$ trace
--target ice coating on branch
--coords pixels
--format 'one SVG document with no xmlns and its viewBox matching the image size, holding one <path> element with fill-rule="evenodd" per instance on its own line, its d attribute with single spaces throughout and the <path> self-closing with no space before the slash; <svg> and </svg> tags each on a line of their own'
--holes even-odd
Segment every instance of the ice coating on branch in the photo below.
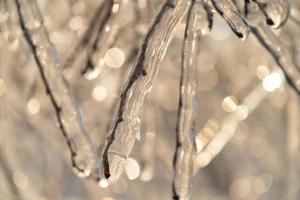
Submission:
<svg viewBox="0 0 300 200">
<path fill-rule="evenodd" d="M 115 41 L 117 36 L 119 32 L 120 25 L 117 24 L 117 20 L 120 13 L 120 10 L 122 5 L 122 1 L 114 0 L 106 1 L 110 4 L 108 8 L 106 8 L 106 14 L 102 20 L 100 20 L 100 26 L 99 26 L 94 40 L 91 45 L 88 49 L 86 62 L 84 67 L 81 71 L 81 74 L 89 76 L 87 74 L 92 73 L 96 70 L 101 70 L 104 64 L 104 62 L 99 62 L 99 64 L 96 64 L 100 58 L 104 56 L 106 50 L 110 48 Z"/>
<path fill-rule="evenodd" d="M 201 2 L 196 2 L 198 8 L 197 13 L 198 13 L 196 17 L 198 18 L 194 20 L 194 23 L 197 23 L 193 25 L 194 29 L 199 29 L 201 29 L 200 30 L 202 34 L 206 34 L 211 31 L 213 24 L 213 12 L 209 6 L 208 7 L 207 3 L 203 3 L 203 1 L 199 1 Z M 197 30 L 195 30 L 196 33 Z"/>
<path fill-rule="evenodd" d="M 62 66 L 61 64 L 55 48 L 49 40 L 47 31 L 43 25 L 42 17 L 40 15 L 36 1 L 23 0 L 21 1 L 15 0 L 16 5 L 22 31 L 23 31 L 24 37 L 33 53 L 40 75 L 55 112 L 58 121 L 58 125 L 65 139 L 71 153 L 72 165 L 80 177 L 81 176 L 88 176 L 92 171 L 94 166 L 95 156 L 91 142 L 84 130 L 81 115 L 79 109 L 76 107 L 75 100 L 72 93 L 68 87 L 65 79 L 62 74 Z"/>
<path fill-rule="evenodd" d="M 289 4 L 287 0 L 253 0 L 258 6 L 261 11 L 262 12 L 266 19 L 266 23 L 273 28 L 278 28 L 282 26 L 287 20 L 290 13 L 290 8 Z"/>
<path fill-rule="evenodd" d="M 251 27 L 251 30 L 254 35 L 260 43 L 271 55 L 277 64 L 282 70 L 285 76 L 287 82 L 299 95 L 300 93 L 300 71 L 293 61 L 290 54 L 287 49 L 276 36 L 273 32 L 266 27 L 262 25 L 261 26 Z"/>
<path fill-rule="evenodd" d="M 177 135 L 176 148 L 174 158 L 174 169 L 175 171 L 173 181 L 173 198 L 185 200 L 190 199 L 191 193 L 191 185 L 193 160 L 193 156 L 195 152 L 195 145 L 193 140 L 195 129 L 194 125 L 196 116 L 198 109 L 198 101 L 197 94 L 198 96 L 197 79 L 197 60 L 199 53 L 199 43 L 202 30 L 209 30 L 210 24 L 207 13 L 202 2 L 195 2 L 193 1 L 188 12 L 182 52 L 182 66 L 180 86 L 180 95 L 178 120 L 176 129 Z"/>
<path fill-rule="evenodd" d="M 256 25 L 262 22 L 265 18 L 263 14 L 261 12 L 257 4 L 254 2 L 250 0 L 245 0 L 243 11 L 245 17 L 248 23 L 253 24 L 251 25 Z"/>
<path fill-rule="evenodd" d="M 168 0 L 162 7 L 147 34 L 143 43 L 141 51 L 137 62 L 120 96 L 120 100 L 114 121 L 104 149 L 103 158 L 104 172 L 105 176 L 113 181 L 117 179 L 122 173 L 126 164 L 126 160 L 132 150 L 136 136 L 140 130 L 140 122 L 146 96 L 151 90 L 152 85 L 156 78 L 160 64 L 163 58 L 167 48 L 172 38 L 176 26 L 184 16 L 190 4 L 190 1 L 180 0 L 173 2 Z"/>
<path fill-rule="evenodd" d="M 234 135 L 241 121 L 242 121 L 257 108 L 257 106 L 269 95 L 263 87 L 261 83 L 255 88 L 246 96 L 241 105 L 239 105 L 235 112 L 234 112 L 225 118 L 220 129 L 210 142 L 206 146 L 203 151 L 196 155 L 194 165 L 194 174 L 201 168 L 206 166 L 222 151 L 225 146 Z"/>
<path fill-rule="evenodd" d="M 224 19 L 228 24 L 233 32 L 242 40 L 244 40 L 248 37 L 249 33 L 249 29 L 247 24 L 244 20 L 240 15 L 239 12 L 236 7 L 231 1 L 225 0 L 212 0 L 210 1 L 213 5 L 213 6 L 216 10 Z"/>
</svg>

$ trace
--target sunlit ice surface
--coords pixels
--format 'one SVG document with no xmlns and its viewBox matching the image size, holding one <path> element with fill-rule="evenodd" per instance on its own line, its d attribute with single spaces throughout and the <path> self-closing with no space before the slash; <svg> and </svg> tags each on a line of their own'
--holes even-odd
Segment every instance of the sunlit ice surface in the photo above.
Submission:
<svg viewBox="0 0 300 200">
<path fill-rule="evenodd" d="M 0 4 L 0 156 L 0 199 L 67 200 L 95 200 L 170 199 L 178 194 L 180 200 L 196 199 L 217 200 L 294 200 L 299 199 L 299 103 L 300 79 L 299 64 L 300 5 L 298 1 L 248 1 L 247 10 L 243 0 L 193 1 L 180 0 L 165 4 L 165 0 L 116 0 L 112 1 L 80 0 L 69 1 L 51 0 L 2 0 Z M 117 159 L 105 165 L 105 147 L 109 155 L 114 154 Z M 116 128 L 114 138 L 110 137 Z"/>
</svg>

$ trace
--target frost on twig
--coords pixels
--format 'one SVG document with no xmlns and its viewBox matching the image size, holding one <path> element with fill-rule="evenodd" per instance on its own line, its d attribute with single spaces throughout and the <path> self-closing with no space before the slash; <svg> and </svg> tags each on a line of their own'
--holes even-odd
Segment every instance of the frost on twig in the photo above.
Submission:
<svg viewBox="0 0 300 200">
<path fill-rule="evenodd" d="M 211 27 L 210 13 L 208 13 L 203 2 L 198 2 L 192 1 L 191 5 L 188 12 L 184 37 L 182 52 L 182 64 L 180 86 L 179 108 L 176 131 L 176 146 L 173 163 L 174 171 L 175 169 L 173 180 L 173 199 L 189 199 L 191 195 L 190 191 L 191 187 L 192 170 L 193 156 L 195 152 L 195 145 L 193 140 L 195 129 L 194 125 L 197 111 L 198 109 L 198 101 L 197 94 L 198 96 L 197 79 L 197 61 L 199 53 L 199 44 L 201 32 L 208 32 Z"/>
<path fill-rule="evenodd" d="M 178 24 L 185 14 L 190 4 L 190 1 L 182 0 L 175 1 L 167 0 L 163 5 L 146 35 L 136 64 L 129 78 L 127 83 L 121 92 L 120 99 L 112 126 L 104 149 L 103 156 L 104 173 L 106 178 L 113 180 L 117 179 L 121 174 L 125 166 L 127 158 L 132 150 L 136 136 L 140 130 L 140 121 L 145 99 L 147 95 L 151 90 L 153 84 L 156 78 L 160 64 L 163 58 L 167 48 L 172 38 L 175 27 Z"/>
<path fill-rule="evenodd" d="M 80 176 L 85 176 L 89 175 L 93 168 L 95 156 L 91 142 L 84 130 L 81 116 L 78 108 L 76 107 L 74 98 L 71 91 L 70 91 L 62 74 L 62 66 L 58 57 L 56 50 L 49 40 L 47 32 L 43 24 L 42 18 L 41 18 L 36 1 L 19 0 L 15 0 L 20 24 L 25 39 L 28 44 L 30 49 L 32 52 L 45 88 L 55 112 L 58 121 L 59 127 L 65 139 L 71 154 L 72 167 L 78 171 Z"/>
</svg>

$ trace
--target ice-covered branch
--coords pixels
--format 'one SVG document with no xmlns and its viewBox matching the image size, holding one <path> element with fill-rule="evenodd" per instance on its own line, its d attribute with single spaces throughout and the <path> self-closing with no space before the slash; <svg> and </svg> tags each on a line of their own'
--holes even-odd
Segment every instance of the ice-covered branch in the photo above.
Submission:
<svg viewBox="0 0 300 200">
<path fill-rule="evenodd" d="M 141 115 L 143 110 L 145 98 L 149 93 L 156 78 L 160 64 L 165 54 L 167 48 L 172 38 L 176 26 L 184 16 L 187 11 L 191 1 L 181 0 L 175 1 L 167 0 L 163 5 L 146 35 L 136 64 L 129 78 L 127 83 L 121 92 L 120 99 L 112 126 L 104 149 L 103 156 L 104 171 L 105 177 L 114 180 L 120 176 L 126 163 L 127 158 L 132 150 L 136 136 L 140 130 Z"/>
<path fill-rule="evenodd" d="M 110 4 L 109 5 L 109 1 L 104 1 L 97 9 L 90 22 L 89 25 L 88 29 L 87 29 L 82 37 L 71 52 L 69 56 L 68 55 L 67 60 L 64 66 L 65 69 L 70 68 L 73 64 L 75 60 L 76 58 L 77 60 L 78 55 L 87 48 L 87 46 L 91 45 L 92 41 L 95 40 L 95 33 L 97 29 L 100 25 L 101 24 L 97 21 L 100 21 L 102 25 L 102 17 L 103 11 L 105 11 Z"/>
<path fill-rule="evenodd" d="M 197 154 L 194 160 L 194 174 L 201 168 L 206 166 L 222 151 L 224 147 L 230 140 L 234 135 L 239 125 L 247 116 L 251 114 L 262 101 L 268 96 L 268 92 L 263 87 L 261 83 L 257 87 L 252 90 L 245 98 L 242 103 L 233 113 L 226 117 L 220 129 L 212 139 L 207 145 L 201 152 Z M 273 87 L 272 83 L 274 78 L 279 81 L 280 76 L 279 72 L 274 72 L 264 79 L 266 85 L 267 83 L 269 87 Z M 274 89 L 276 88 L 271 88 Z"/>
<path fill-rule="evenodd" d="M 99 25 L 98 29 L 96 33 L 95 40 L 92 42 L 91 47 L 88 48 L 87 57 L 86 63 L 84 67 L 81 71 L 81 74 L 83 74 L 87 73 L 87 71 L 95 69 L 95 66 L 93 60 L 93 56 L 98 49 L 99 41 L 104 41 L 103 38 L 101 39 L 102 33 L 104 32 L 106 25 L 111 17 L 111 16 L 113 13 L 114 0 L 105 1 L 108 3 L 107 7 L 104 11 L 103 18 L 102 17 L 99 21 Z M 119 11 L 119 5 L 117 2 L 118 9 Z M 102 48 L 105 49 L 106 51 L 106 48 Z"/>
<path fill-rule="evenodd" d="M 249 29 L 247 24 L 244 20 L 240 15 L 238 10 L 232 2 L 228 0 L 210 0 L 213 6 L 216 10 L 224 19 L 227 22 L 231 29 L 240 39 L 245 40 L 247 37 L 249 33 Z"/>
<path fill-rule="evenodd" d="M 198 101 L 197 94 L 198 96 L 197 79 L 197 60 L 199 53 L 199 45 L 201 32 L 207 32 L 211 26 L 211 21 L 202 1 L 198 2 L 193 1 L 189 9 L 187 19 L 182 51 L 182 64 L 180 86 L 179 108 L 176 131 L 176 146 L 173 163 L 174 171 L 175 169 L 173 180 L 173 199 L 180 199 L 185 200 L 189 199 L 191 195 L 190 191 L 191 187 L 192 170 L 193 162 L 193 156 L 195 152 L 195 145 L 193 140 L 195 129 L 194 125 L 197 111 L 198 109 Z"/>
<path fill-rule="evenodd" d="M 282 70 L 286 78 L 288 84 L 300 95 L 300 72 L 298 68 L 296 67 L 291 58 L 291 56 L 285 47 L 275 35 L 273 32 L 264 26 L 259 26 L 253 27 L 252 25 L 251 30 L 251 31 L 260 43 L 270 54 L 273 58 L 277 64 Z"/>
<path fill-rule="evenodd" d="M 267 1 L 263 0 L 251 0 L 256 3 L 266 19 L 266 23 L 272 27 L 274 28 L 278 28 L 282 26 L 287 20 L 289 16 L 290 12 L 290 8 L 289 4 L 287 0 L 271 0 Z"/>
<path fill-rule="evenodd" d="M 63 68 L 58 57 L 56 50 L 49 40 L 48 35 L 40 15 L 36 1 L 19 0 L 15 0 L 20 24 L 25 39 L 28 44 L 38 68 L 38 70 L 45 88 L 55 112 L 59 127 L 65 139 L 71 153 L 72 166 L 79 172 L 81 176 L 85 176 L 89 175 L 93 168 L 95 157 L 91 142 L 84 130 L 81 116 L 79 110 L 75 104 L 75 100 L 62 74 Z"/>
</svg>

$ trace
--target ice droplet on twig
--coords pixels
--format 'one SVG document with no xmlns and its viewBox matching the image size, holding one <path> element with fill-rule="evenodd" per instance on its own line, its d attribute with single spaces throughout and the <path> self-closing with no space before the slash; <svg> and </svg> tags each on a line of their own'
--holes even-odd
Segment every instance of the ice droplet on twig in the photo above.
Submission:
<svg viewBox="0 0 300 200">
<path fill-rule="evenodd" d="M 133 180 L 137 178 L 140 174 L 140 166 L 138 162 L 134 159 L 132 158 L 128 158 L 127 161 L 125 170 L 129 180 Z"/>
</svg>

